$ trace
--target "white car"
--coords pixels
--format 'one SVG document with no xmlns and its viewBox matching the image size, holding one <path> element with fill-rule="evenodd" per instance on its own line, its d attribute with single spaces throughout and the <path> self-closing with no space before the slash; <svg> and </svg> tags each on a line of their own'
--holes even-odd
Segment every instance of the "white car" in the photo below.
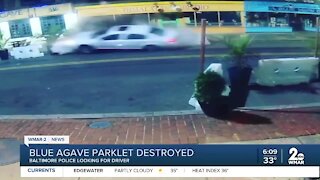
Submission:
<svg viewBox="0 0 320 180">
<path fill-rule="evenodd" d="M 123 25 L 119 26 L 113 26 L 108 30 L 93 32 L 81 32 L 69 37 L 60 37 L 57 41 L 53 43 L 50 49 L 52 53 L 59 54 L 64 54 L 73 52 L 90 53 L 97 49 L 142 49 L 150 51 L 163 48 L 171 48 L 186 47 L 200 44 L 200 35 L 196 35 L 194 32 L 186 30 L 170 29 L 166 29 L 153 26 L 145 25 Z M 208 40 L 206 43 L 209 44 Z M 192 35 L 189 33 L 194 33 Z"/>
</svg>

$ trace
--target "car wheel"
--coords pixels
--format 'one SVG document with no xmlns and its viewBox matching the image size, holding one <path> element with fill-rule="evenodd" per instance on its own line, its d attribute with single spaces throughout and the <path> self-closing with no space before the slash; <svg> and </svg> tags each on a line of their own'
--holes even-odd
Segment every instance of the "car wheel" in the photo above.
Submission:
<svg viewBox="0 0 320 180">
<path fill-rule="evenodd" d="M 94 50 L 94 48 L 88 45 L 81 45 L 78 49 L 79 52 L 84 54 L 88 54 L 93 52 Z"/>
<path fill-rule="evenodd" d="M 56 55 L 60 55 L 58 54 L 60 53 L 54 52 L 49 49 L 47 53 L 54 56 Z"/>
<path fill-rule="evenodd" d="M 143 50 L 150 51 L 156 51 L 160 49 L 161 48 L 155 45 L 148 45 L 144 47 Z"/>
<path fill-rule="evenodd" d="M 50 52 L 50 55 L 55 56 L 60 54 L 55 52 Z"/>
</svg>

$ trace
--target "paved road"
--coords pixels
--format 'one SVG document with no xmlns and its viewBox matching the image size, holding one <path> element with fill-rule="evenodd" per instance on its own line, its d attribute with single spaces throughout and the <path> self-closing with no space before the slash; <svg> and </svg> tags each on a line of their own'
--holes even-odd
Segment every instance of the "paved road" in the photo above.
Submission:
<svg viewBox="0 0 320 180">
<path fill-rule="evenodd" d="M 64 66 L 4 71 L 0 72 L 0 80 L 2 84 L 0 88 L 1 99 L 0 100 L 0 114 L 44 114 L 67 113 L 91 113 L 124 112 L 160 111 L 192 109 L 187 103 L 192 93 L 193 87 L 193 80 L 198 71 L 198 64 L 196 60 L 191 59 L 184 61 L 179 61 L 172 59 L 160 61 L 113 62 L 107 63 L 76 65 L 78 66 Z"/>
<path fill-rule="evenodd" d="M 187 103 L 193 92 L 193 82 L 199 71 L 198 53 L 199 49 L 150 52 L 135 51 L 131 52 L 108 52 L 86 55 L 48 56 L 32 60 L 11 61 L 1 62 L 0 73 L 0 115 L 41 114 L 106 113 L 186 110 L 193 108 Z M 298 88 L 298 91 L 280 90 L 273 93 L 275 98 L 270 98 L 270 90 L 250 93 L 251 100 L 247 103 L 251 106 L 262 105 L 274 105 L 283 103 L 320 102 L 319 96 Z M 270 57 L 283 57 L 292 56 L 292 52 L 300 56 L 310 53 L 309 49 L 297 48 L 266 48 L 262 49 L 257 48 L 249 51 L 260 54 L 251 56 L 251 59 Z M 208 47 L 208 53 L 207 64 L 220 60 L 226 55 L 227 49 Z M 301 97 L 297 102 L 291 99 L 297 96 Z M 291 95 L 283 99 L 283 94 Z"/>
<path fill-rule="evenodd" d="M 165 52 L 161 51 L 156 52 L 126 51 L 125 52 L 121 51 L 116 52 L 112 51 L 103 51 L 96 53 L 88 55 L 77 55 L 71 54 L 60 56 L 47 56 L 43 58 L 38 58 L 16 61 L 0 61 L 1 68 L 2 67 L 23 62 L 25 64 L 32 64 L 35 60 L 37 64 L 41 63 L 54 62 L 79 61 L 93 60 L 127 58 L 140 58 L 145 59 L 145 57 L 156 57 L 192 55 L 193 57 L 197 57 L 199 53 L 199 48 L 195 47 L 197 48 L 193 48 L 178 50 L 173 50 Z M 250 53 L 258 57 L 272 57 L 295 56 L 304 56 L 312 54 L 312 50 L 305 41 L 298 41 L 292 40 L 288 41 L 266 41 L 258 40 L 253 42 L 253 43 L 249 49 Z M 228 50 L 222 42 L 213 40 L 211 45 L 207 47 L 206 51 L 209 56 L 214 57 L 221 59 L 228 54 Z"/>
</svg>

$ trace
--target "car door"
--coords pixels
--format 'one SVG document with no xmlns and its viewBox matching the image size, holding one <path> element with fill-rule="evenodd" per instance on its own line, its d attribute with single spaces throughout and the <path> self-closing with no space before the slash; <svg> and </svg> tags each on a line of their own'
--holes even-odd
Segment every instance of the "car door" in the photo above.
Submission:
<svg viewBox="0 0 320 180">
<path fill-rule="evenodd" d="M 141 49 L 145 46 L 147 39 L 148 39 L 146 35 L 140 34 L 128 34 L 125 39 L 124 45 L 126 48 L 127 49 Z"/>
<path fill-rule="evenodd" d="M 123 39 L 121 34 L 109 34 L 111 35 L 107 35 L 99 37 L 97 43 L 96 42 L 96 47 L 100 49 L 123 49 Z"/>
</svg>

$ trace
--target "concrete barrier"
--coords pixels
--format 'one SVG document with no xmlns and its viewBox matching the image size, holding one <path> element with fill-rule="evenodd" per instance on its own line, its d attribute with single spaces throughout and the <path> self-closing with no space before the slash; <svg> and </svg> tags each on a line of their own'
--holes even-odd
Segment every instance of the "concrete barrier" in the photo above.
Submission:
<svg viewBox="0 0 320 180">
<path fill-rule="evenodd" d="M 300 57 L 298 58 L 289 58 L 267 59 L 263 59 L 258 62 L 258 67 L 254 69 L 253 74 L 255 77 L 257 84 L 266 86 L 287 85 L 293 85 L 303 83 L 307 83 L 319 77 L 318 70 L 319 59 L 314 57 Z"/>
<path fill-rule="evenodd" d="M 30 46 L 16 47 L 12 48 L 11 52 L 10 50 L 10 55 L 14 57 L 14 59 L 19 59 L 32 58 L 44 56 L 44 53 L 43 53 L 39 50 L 43 47 L 40 45 L 28 45 Z"/>
<path fill-rule="evenodd" d="M 249 33 L 267 33 L 265 32 L 270 33 L 288 33 L 293 32 L 293 31 L 291 27 L 246 27 L 246 32 Z"/>
</svg>

